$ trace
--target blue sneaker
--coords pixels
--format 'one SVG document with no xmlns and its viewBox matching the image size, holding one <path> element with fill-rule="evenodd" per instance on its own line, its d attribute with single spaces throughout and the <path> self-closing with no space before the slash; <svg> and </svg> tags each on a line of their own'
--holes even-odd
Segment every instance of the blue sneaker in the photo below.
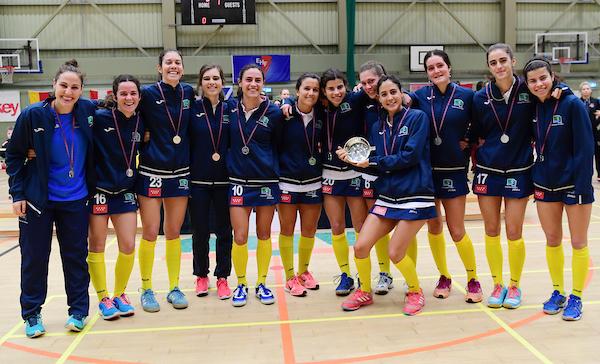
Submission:
<svg viewBox="0 0 600 364">
<path fill-rule="evenodd" d="M 119 311 L 121 317 L 129 317 L 134 315 L 135 311 L 134 307 L 131 304 L 127 296 L 124 293 L 119 296 L 113 298 L 113 302 L 115 306 Z"/>
<path fill-rule="evenodd" d="M 177 309 L 184 309 L 188 307 L 188 302 L 185 296 L 178 287 L 176 287 L 168 293 L 167 297 L 167 301 L 172 304 L 173 307 Z"/>
<path fill-rule="evenodd" d="M 581 298 L 572 294 L 569 297 L 566 307 L 565 307 L 562 315 L 562 319 L 566 321 L 577 321 L 581 319 L 583 311 L 582 306 Z"/>
<path fill-rule="evenodd" d="M 25 332 L 27 337 L 31 338 L 35 338 L 44 335 L 46 332 L 42 321 L 41 314 L 37 313 L 39 314 L 34 314 L 30 316 L 25 319 Z"/>
<path fill-rule="evenodd" d="M 72 314 L 74 315 L 70 315 L 66 322 L 65 327 L 71 331 L 75 332 L 79 332 L 83 330 L 86 324 L 85 325 L 86 316 L 78 314 Z"/>
<path fill-rule="evenodd" d="M 492 293 L 488 298 L 488 304 L 487 302 L 488 307 L 493 308 L 499 308 L 503 305 L 505 298 L 507 294 L 507 290 L 504 286 L 500 284 L 496 284 Z"/>
<path fill-rule="evenodd" d="M 248 289 L 245 284 L 241 284 L 236 287 L 236 288 L 233 293 L 232 300 L 232 305 L 235 307 L 240 307 L 245 306 L 247 302 Z"/>
<path fill-rule="evenodd" d="M 108 297 L 104 297 L 99 303 L 99 313 L 104 320 L 111 320 L 119 318 L 120 316 L 119 310 L 116 308 L 112 300 Z"/>
<path fill-rule="evenodd" d="M 275 299 L 273 294 L 271 290 L 267 288 L 264 284 L 260 283 L 255 289 L 255 294 L 262 304 L 269 305 L 274 303 Z"/>
<path fill-rule="evenodd" d="M 566 303 L 566 297 L 559 292 L 558 290 L 554 290 L 551 296 L 548 300 L 544 302 L 543 307 L 543 312 L 550 315 L 554 315 L 559 313 L 564 307 Z"/>
<path fill-rule="evenodd" d="M 147 312 L 151 312 L 151 313 L 160 311 L 160 307 L 159 304 L 156 299 L 154 293 L 151 289 L 142 290 L 144 289 L 142 289 L 140 297 L 142 309 Z"/>
<path fill-rule="evenodd" d="M 345 296 L 349 295 L 352 290 L 355 289 L 354 283 L 354 279 L 349 276 L 345 273 L 342 273 L 341 275 L 337 277 L 335 281 L 338 285 L 335 291 L 337 296 Z"/>
<path fill-rule="evenodd" d="M 522 299 L 522 293 L 519 287 L 511 286 L 508 289 L 505 299 L 503 303 L 503 307 L 510 309 L 515 309 L 519 307 L 520 307 Z"/>
</svg>

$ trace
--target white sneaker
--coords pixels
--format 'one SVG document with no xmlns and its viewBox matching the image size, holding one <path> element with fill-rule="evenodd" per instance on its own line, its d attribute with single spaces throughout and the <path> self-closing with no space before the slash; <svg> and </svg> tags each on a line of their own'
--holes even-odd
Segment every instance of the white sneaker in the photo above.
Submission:
<svg viewBox="0 0 600 364">
<path fill-rule="evenodd" d="M 383 272 L 380 272 L 378 281 L 374 290 L 374 293 L 379 295 L 383 295 L 388 294 L 389 290 L 393 288 L 393 279 L 391 275 L 387 273 Z"/>
</svg>

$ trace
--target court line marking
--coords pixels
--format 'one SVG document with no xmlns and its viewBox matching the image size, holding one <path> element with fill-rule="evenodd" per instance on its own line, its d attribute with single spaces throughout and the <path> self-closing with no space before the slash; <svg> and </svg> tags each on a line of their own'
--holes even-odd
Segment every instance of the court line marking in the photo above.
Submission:
<svg viewBox="0 0 600 364">
<path fill-rule="evenodd" d="M 288 323 L 282 323 L 280 326 L 280 332 L 282 343 L 283 358 L 285 364 L 296 364 L 292 333 L 291 330 L 291 325 Z M 275 281 L 278 286 L 276 290 L 278 310 L 280 321 L 289 321 L 289 315 L 285 291 L 283 287 L 283 268 L 274 271 Z M 279 265 L 283 264 L 279 257 Z"/>
<path fill-rule="evenodd" d="M 44 357 L 52 358 L 56 359 L 60 358 L 61 354 L 60 353 L 47 351 L 10 342 L 5 342 L 3 346 L 11 349 L 20 351 Z M 135 363 L 139 364 L 141 362 L 132 362 L 112 360 L 108 360 L 100 359 L 78 356 L 70 356 L 67 360 L 87 363 L 100 364 L 131 364 Z"/>
<path fill-rule="evenodd" d="M 56 363 L 58 364 L 62 364 L 66 362 L 77 347 L 81 342 L 85 336 L 89 332 L 100 316 L 97 314 L 93 314 L 93 316 L 87 323 L 82 331 L 74 335 L 76 336 L 73 341 L 62 354 Z M 71 332 L 66 335 L 73 335 Z"/>
</svg>

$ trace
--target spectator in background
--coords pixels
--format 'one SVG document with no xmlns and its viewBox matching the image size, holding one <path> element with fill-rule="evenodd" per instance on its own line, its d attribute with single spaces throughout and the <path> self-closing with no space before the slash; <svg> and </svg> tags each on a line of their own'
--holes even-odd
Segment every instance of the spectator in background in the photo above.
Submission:
<svg viewBox="0 0 600 364">
<path fill-rule="evenodd" d="M 592 89 L 590 83 L 585 81 L 580 84 L 581 99 L 587 107 L 591 123 L 594 136 L 595 144 L 595 163 L 597 174 L 597 180 L 600 181 L 600 100 L 592 97 Z"/>
<path fill-rule="evenodd" d="M 12 126 L 7 129 L 6 136 L 7 134 L 7 138 L 0 146 L 0 157 L 2 160 L 0 163 L 1 164 L 1 168 L 4 169 L 6 168 L 6 165 L 4 161 L 6 158 L 6 149 L 9 142 L 11 138 L 13 130 Z"/>
<path fill-rule="evenodd" d="M 481 89 L 485 86 L 485 81 L 478 81 L 476 84 L 476 90 L 474 91 L 479 91 Z"/>
</svg>

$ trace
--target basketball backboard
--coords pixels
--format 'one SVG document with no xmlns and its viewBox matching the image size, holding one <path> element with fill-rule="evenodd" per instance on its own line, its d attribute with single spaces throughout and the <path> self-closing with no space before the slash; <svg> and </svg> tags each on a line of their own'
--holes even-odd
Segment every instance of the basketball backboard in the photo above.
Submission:
<svg viewBox="0 0 600 364">
<path fill-rule="evenodd" d="M 0 38 L 0 67 L 13 66 L 15 73 L 42 73 L 42 63 L 40 58 L 38 40 L 37 38 L 23 39 Z"/>
<path fill-rule="evenodd" d="M 588 32 L 563 32 L 561 33 L 540 33 L 536 34 L 535 55 L 543 57 L 554 64 L 559 64 L 561 60 L 566 60 L 572 64 L 588 64 Z"/>
</svg>

